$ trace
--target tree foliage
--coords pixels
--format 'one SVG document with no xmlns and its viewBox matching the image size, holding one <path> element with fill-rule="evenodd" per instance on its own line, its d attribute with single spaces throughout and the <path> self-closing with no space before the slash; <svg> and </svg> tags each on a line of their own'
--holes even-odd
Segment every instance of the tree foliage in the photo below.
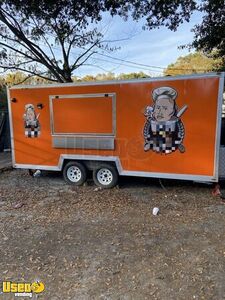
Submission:
<svg viewBox="0 0 225 300">
<path fill-rule="evenodd" d="M 146 78 L 150 77 L 150 76 L 141 71 L 140 72 L 126 73 L 122 73 L 118 75 L 115 74 L 111 72 L 105 73 L 100 73 L 96 75 L 86 75 L 82 78 L 78 78 L 75 76 L 72 77 L 73 82 L 80 82 L 87 81 L 85 82 L 96 81 L 118 80 L 136 79 L 141 78 Z M 15 71 L 17 72 L 12 72 L 0 77 L 0 88 L 2 88 L 6 86 L 10 87 L 14 85 L 23 84 L 44 84 L 49 83 L 49 81 L 45 79 L 40 78 L 37 76 L 30 78 L 25 81 L 26 77 L 27 77 L 26 74 L 20 71 Z"/>
<path fill-rule="evenodd" d="M 201 24 L 196 25 L 193 30 L 195 34 L 193 44 L 192 42 L 191 46 L 198 50 L 204 51 L 204 53 L 211 54 L 216 58 L 220 58 L 222 61 L 219 66 L 221 70 L 225 70 L 225 0 L 204 0 L 199 4 L 198 9 L 200 11 L 204 14 Z"/>
<path fill-rule="evenodd" d="M 146 28 L 150 29 L 165 26 L 171 30 L 175 30 L 179 24 L 185 20 L 189 20 L 191 13 L 195 7 L 195 0 L 153 0 L 149 1 L 143 0 L 132 0 L 128 1 L 122 0 L 78 0 L 74 1 L 70 0 L 51 0 L 47 1 L 41 0 L 0 0 L 0 67 L 4 70 L 16 70 L 23 71 L 32 76 L 39 76 L 45 79 L 61 82 L 68 82 L 72 81 L 72 76 L 76 70 L 87 62 L 90 57 L 98 51 L 103 49 L 109 51 L 114 49 L 107 44 L 101 31 L 99 31 L 97 25 L 101 20 L 104 12 L 108 12 L 113 16 L 118 15 L 126 20 L 129 16 L 136 20 L 142 18 L 146 18 Z"/>
<path fill-rule="evenodd" d="M 51 82 L 47 80 L 39 77 L 40 76 L 35 76 L 28 78 L 27 79 L 27 75 L 24 72 L 18 71 L 14 72 L 11 72 L 7 73 L 3 76 L 0 76 L 0 86 L 7 86 L 11 87 L 11 86 L 25 83 L 26 84 L 44 84 L 49 83 Z"/>
<path fill-rule="evenodd" d="M 141 71 L 140 72 L 124 73 L 119 74 L 117 78 L 120 80 L 138 79 L 143 78 L 149 78 L 150 76 Z"/>
<path fill-rule="evenodd" d="M 213 71 L 220 69 L 222 63 L 222 59 L 215 59 L 211 57 L 207 57 L 207 56 L 200 52 L 195 52 L 197 53 L 192 53 L 185 56 L 182 56 L 177 59 L 175 63 L 171 63 L 166 69 L 164 72 L 164 75 L 180 75 L 184 74 L 201 73 Z"/>
<path fill-rule="evenodd" d="M 111 41 L 104 40 L 104 34 L 100 31 L 98 25 L 106 11 L 113 17 L 118 15 L 125 20 L 130 17 L 137 21 L 144 18 L 145 22 L 144 28 L 149 30 L 163 26 L 175 31 L 179 25 L 185 21 L 189 21 L 192 13 L 197 10 L 203 14 L 202 22 L 194 28 L 195 38 L 191 46 L 206 53 L 213 53 L 225 61 L 225 15 L 224 0 L 128 0 L 59 0 L 0 0 L 0 67 L 3 71 L 14 70 L 26 72 L 30 77 L 37 76 L 47 80 L 62 82 L 71 82 L 76 70 L 87 63 L 90 57 L 100 51 L 112 51 L 116 48 L 111 46 Z"/>
<path fill-rule="evenodd" d="M 114 73 L 110 72 L 106 73 L 98 74 L 95 76 L 91 75 L 87 75 L 85 76 L 81 79 L 78 81 L 98 81 L 115 80 L 124 80 L 135 79 L 146 78 L 150 77 L 150 76 L 141 71 L 140 72 L 124 73 L 118 74 L 120 75 L 115 75 Z"/>
</svg>

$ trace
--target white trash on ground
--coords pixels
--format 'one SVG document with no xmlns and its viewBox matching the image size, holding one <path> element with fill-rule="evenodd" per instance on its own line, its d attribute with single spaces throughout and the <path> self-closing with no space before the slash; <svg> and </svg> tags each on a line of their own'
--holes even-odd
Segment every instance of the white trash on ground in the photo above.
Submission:
<svg viewBox="0 0 225 300">
<path fill-rule="evenodd" d="M 157 216 L 159 212 L 159 208 L 158 207 L 154 207 L 152 211 L 152 214 L 156 216 L 156 214 Z"/>
<path fill-rule="evenodd" d="M 41 170 L 38 170 L 33 173 L 33 177 L 40 177 L 41 175 Z"/>
</svg>

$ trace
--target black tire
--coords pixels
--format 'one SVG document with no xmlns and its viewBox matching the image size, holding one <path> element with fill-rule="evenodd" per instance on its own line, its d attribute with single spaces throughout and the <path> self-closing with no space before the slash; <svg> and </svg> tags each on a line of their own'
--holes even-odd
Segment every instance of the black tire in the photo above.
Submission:
<svg viewBox="0 0 225 300">
<path fill-rule="evenodd" d="M 28 172 L 30 176 L 34 176 L 33 175 L 35 171 L 31 169 L 28 169 Z"/>
<path fill-rule="evenodd" d="M 118 181 L 118 173 L 115 167 L 111 165 L 104 164 L 102 165 L 101 165 L 96 169 L 93 172 L 93 180 L 96 185 L 102 188 L 106 189 L 115 187 Z"/>
<path fill-rule="evenodd" d="M 74 161 L 70 161 L 64 166 L 63 171 L 63 176 L 65 181 L 70 184 L 78 186 L 82 185 L 86 180 L 87 178 L 87 172 L 85 167 L 82 163 Z"/>
</svg>

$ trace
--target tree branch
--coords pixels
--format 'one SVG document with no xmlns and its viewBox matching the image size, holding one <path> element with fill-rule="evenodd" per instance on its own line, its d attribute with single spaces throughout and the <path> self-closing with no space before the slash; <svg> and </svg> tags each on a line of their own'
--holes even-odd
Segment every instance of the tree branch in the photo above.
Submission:
<svg viewBox="0 0 225 300">
<path fill-rule="evenodd" d="M 57 24 L 56 20 L 54 20 L 55 22 L 55 26 L 52 26 L 52 28 L 56 34 L 58 38 L 62 51 L 63 57 L 63 71 L 62 69 L 58 67 L 58 71 L 66 81 L 71 81 L 72 83 L 71 73 L 71 69 L 69 65 L 69 57 L 67 55 L 65 47 L 65 39 L 61 38 Z"/>
<path fill-rule="evenodd" d="M 35 57 L 34 59 L 32 56 L 30 56 L 27 54 L 15 48 L 14 48 L 11 46 L 2 42 L 0 42 L 0 46 L 1 45 L 7 48 L 8 48 L 17 53 L 18 53 L 27 58 L 35 61 Z M 37 62 L 39 62 L 38 60 Z"/>
<path fill-rule="evenodd" d="M 40 77 L 46 80 L 52 81 L 55 82 L 59 82 L 55 79 L 52 79 L 52 78 L 41 75 L 39 74 L 46 74 L 46 72 L 41 73 L 37 73 L 32 71 L 30 71 L 26 69 L 18 67 L 17 68 L 13 67 L 7 67 L 8 70 L 13 70 L 13 69 L 24 72 L 31 74 L 31 75 Z M 0 64 L 0 68 L 5 68 L 4 67 L 4 66 L 2 67 Z M 6 72 L 1 72 L 1 74 L 3 74 Z"/>
<path fill-rule="evenodd" d="M 13 84 L 15 85 L 19 85 L 23 83 L 28 79 L 35 76 L 36 75 L 28 75 L 28 76 L 18 83 Z"/>
<path fill-rule="evenodd" d="M 42 37 L 45 41 L 48 46 L 49 49 L 55 62 L 57 62 L 57 61 L 51 46 L 50 45 L 44 34 L 42 34 Z M 33 19 L 34 24 L 38 29 L 42 31 L 37 23 L 33 17 L 31 16 L 32 21 Z"/>
<path fill-rule="evenodd" d="M 92 45 L 81 55 L 77 58 L 71 68 L 71 69 L 75 70 L 74 69 L 76 66 L 79 60 L 83 57 L 92 49 L 98 44 L 98 41 L 97 41 Z M 93 52 L 92 52 L 93 54 L 95 53 Z"/>
<path fill-rule="evenodd" d="M 10 19 L 11 17 L 17 24 L 19 28 L 19 29 L 16 28 L 8 21 L 0 9 L 0 20 L 10 29 L 13 34 L 19 38 L 29 47 L 29 51 L 31 51 L 33 55 L 34 55 L 41 60 L 42 64 L 44 64 L 53 74 L 58 80 L 58 81 L 63 82 L 63 80 L 55 69 L 56 67 L 53 63 L 48 57 L 41 49 L 38 45 L 27 39 L 22 30 L 16 19 L 10 15 Z"/>
<path fill-rule="evenodd" d="M 0 65 L 1 68 L 7 69 L 13 67 L 16 69 L 17 68 L 24 64 L 32 63 L 34 61 L 25 61 L 17 64 L 13 64 L 13 66 L 7 65 L 3 66 L 5 65 Z"/>
<path fill-rule="evenodd" d="M 98 53 L 96 52 L 91 52 L 82 62 L 77 65 L 74 66 L 74 69 L 71 70 L 74 70 L 81 66 L 81 65 L 85 65 L 84 64 L 92 55 Z"/>
</svg>

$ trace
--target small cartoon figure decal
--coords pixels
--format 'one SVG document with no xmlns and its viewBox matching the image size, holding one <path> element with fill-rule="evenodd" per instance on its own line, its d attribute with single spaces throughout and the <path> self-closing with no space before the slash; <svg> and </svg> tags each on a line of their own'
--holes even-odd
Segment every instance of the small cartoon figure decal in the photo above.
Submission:
<svg viewBox="0 0 225 300">
<path fill-rule="evenodd" d="M 35 111 L 34 106 L 33 104 L 26 104 L 25 107 L 25 112 L 23 116 L 24 122 L 25 132 L 25 136 L 30 138 L 34 137 L 38 137 L 40 134 L 40 123 L 38 119 L 40 114 L 36 115 Z"/>
<path fill-rule="evenodd" d="M 161 87 L 153 90 L 152 95 L 153 102 L 153 106 L 147 106 L 145 111 L 145 115 L 147 119 L 144 128 L 144 138 L 145 142 L 144 147 L 144 151 L 148 151 L 151 150 L 158 153 L 163 153 L 168 154 L 173 152 L 178 149 L 181 153 L 185 152 L 185 148 L 183 145 L 183 141 L 185 134 L 184 126 L 180 118 L 187 108 L 187 105 L 183 106 L 179 111 L 177 104 L 176 105 L 177 91 L 170 87 Z"/>
</svg>

